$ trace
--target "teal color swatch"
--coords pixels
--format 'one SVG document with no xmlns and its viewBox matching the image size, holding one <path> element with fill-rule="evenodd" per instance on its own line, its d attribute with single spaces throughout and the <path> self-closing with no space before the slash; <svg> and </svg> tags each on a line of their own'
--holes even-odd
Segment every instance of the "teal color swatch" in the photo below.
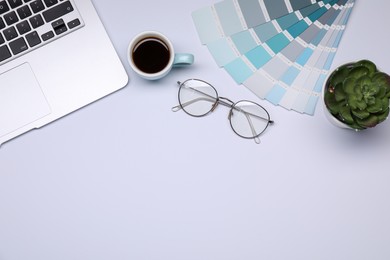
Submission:
<svg viewBox="0 0 390 260">
<path fill-rule="evenodd" d="M 258 69 L 260 68 L 269 61 L 272 57 L 264 48 L 263 46 L 257 46 L 257 47 L 246 53 L 245 55 L 252 64 Z"/>
<path fill-rule="evenodd" d="M 257 46 L 257 44 L 253 38 L 251 34 L 248 30 L 246 30 L 239 33 L 233 35 L 231 38 L 239 52 L 242 54 L 243 54 L 249 51 Z"/>
<path fill-rule="evenodd" d="M 241 84 L 253 74 L 253 72 L 248 66 L 242 59 L 239 58 L 230 63 L 225 66 L 225 70 L 229 73 L 236 82 L 236 83 Z"/>
<path fill-rule="evenodd" d="M 266 42 L 267 44 L 272 50 L 275 54 L 278 53 L 287 46 L 290 42 L 290 40 L 282 33 L 279 34 L 270 39 Z"/>
<path fill-rule="evenodd" d="M 293 38 L 296 38 L 306 30 L 309 26 L 306 22 L 307 21 L 302 20 L 288 28 L 287 30 Z"/>
<path fill-rule="evenodd" d="M 320 8 L 320 9 L 313 13 L 308 16 L 308 17 L 311 21 L 315 21 L 317 20 L 328 11 L 326 8 Z"/>
<path fill-rule="evenodd" d="M 284 30 L 288 28 L 296 23 L 300 21 L 296 13 L 291 13 L 287 15 L 277 19 L 276 20 L 282 30 Z"/>
<path fill-rule="evenodd" d="M 307 17 L 318 10 L 318 9 L 322 8 L 318 5 L 319 4 L 315 5 L 308 6 L 300 10 L 299 9 L 299 13 L 304 17 Z"/>
</svg>

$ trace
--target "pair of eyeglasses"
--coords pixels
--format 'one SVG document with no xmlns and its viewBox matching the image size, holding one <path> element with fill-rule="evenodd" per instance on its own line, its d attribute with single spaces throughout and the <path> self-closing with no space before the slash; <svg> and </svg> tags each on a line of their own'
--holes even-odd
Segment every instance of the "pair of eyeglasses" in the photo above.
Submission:
<svg viewBox="0 0 390 260">
<path fill-rule="evenodd" d="M 275 123 L 270 118 L 270 116 L 266 109 L 260 105 L 252 101 L 242 100 L 235 103 L 229 99 L 224 97 L 219 97 L 216 89 L 210 84 L 202 80 L 196 79 L 189 79 L 183 82 L 177 82 L 179 85 L 178 97 L 179 105 L 172 107 L 172 111 L 175 112 L 182 110 L 192 117 L 203 117 L 214 111 L 219 104 L 231 108 L 228 117 L 232 130 L 239 136 L 246 139 L 253 139 L 258 144 L 261 142 L 259 136 L 266 130 L 269 125 Z"/>
</svg>

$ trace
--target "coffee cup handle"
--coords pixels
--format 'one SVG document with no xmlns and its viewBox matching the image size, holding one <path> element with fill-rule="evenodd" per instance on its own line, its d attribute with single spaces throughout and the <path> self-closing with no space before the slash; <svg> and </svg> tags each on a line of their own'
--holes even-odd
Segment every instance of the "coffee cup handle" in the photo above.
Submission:
<svg viewBox="0 0 390 260">
<path fill-rule="evenodd" d="M 194 55 L 186 53 L 178 53 L 180 54 L 175 54 L 173 65 L 173 66 L 177 67 L 176 66 L 190 65 L 193 64 L 194 60 Z"/>
</svg>

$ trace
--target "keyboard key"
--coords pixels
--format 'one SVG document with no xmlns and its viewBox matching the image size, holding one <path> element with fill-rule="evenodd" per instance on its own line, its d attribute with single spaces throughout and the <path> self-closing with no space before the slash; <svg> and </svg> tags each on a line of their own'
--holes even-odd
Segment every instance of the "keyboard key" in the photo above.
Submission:
<svg viewBox="0 0 390 260">
<path fill-rule="evenodd" d="M 33 1 L 31 4 L 30 2 L 30 6 L 33 12 L 36 13 L 37 13 L 45 9 L 45 7 L 42 1 L 40 0 L 37 0 Z"/>
<path fill-rule="evenodd" d="M 5 0 L 2 1 L 0 0 L 0 14 L 3 14 L 10 10 L 8 5 Z"/>
<path fill-rule="evenodd" d="M 50 31 L 46 33 L 41 36 L 42 40 L 45 41 L 46 41 L 54 37 L 55 35 L 53 31 Z"/>
<path fill-rule="evenodd" d="M 34 31 L 30 33 L 25 36 L 27 41 L 31 48 L 41 43 L 41 40 L 37 32 L 35 31 Z"/>
<path fill-rule="evenodd" d="M 22 0 L 8 0 L 9 2 L 9 6 L 10 4 L 11 8 L 15 8 L 21 6 L 23 4 Z"/>
<path fill-rule="evenodd" d="M 22 52 L 27 50 L 28 48 L 26 41 L 25 42 L 24 38 L 19 38 L 9 43 L 9 45 L 13 54 L 16 55 Z"/>
<path fill-rule="evenodd" d="M 5 41 L 5 40 L 1 34 L 0 32 L 0 45 L 6 42 Z"/>
<path fill-rule="evenodd" d="M 56 34 L 59 35 L 67 31 L 67 28 L 65 24 L 63 19 L 60 19 L 52 23 L 52 26 Z"/>
<path fill-rule="evenodd" d="M 4 46 L 0 46 L 0 62 L 1 62 L 11 57 L 12 56 L 9 50 L 7 45 L 2 45 Z"/>
<path fill-rule="evenodd" d="M 5 21 L 8 24 L 6 25 L 11 25 L 19 21 L 19 20 L 15 12 L 13 11 L 8 13 L 3 16 Z"/>
<path fill-rule="evenodd" d="M 17 28 L 20 35 L 22 35 L 32 30 L 31 29 L 31 28 L 28 22 L 26 21 L 24 21 L 16 25 L 16 29 Z"/>
<path fill-rule="evenodd" d="M 6 39 L 9 41 L 16 38 L 17 36 L 18 38 L 18 34 L 15 28 L 15 27 L 11 26 L 13 27 L 10 27 L 4 30 L 3 33 Z"/>
<path fill-rule="evenodd" d="M 68 24 L 69 29 L 72 29 L 80 25 L 81 23 L 79 19 L 74 19 L 76 20 L 73 20 L 69 22 L 68 22 L 67 26 Z"/>
<path fill-rule="evenodd" d="M 45 3 L 47 7 L 50 7 L 58 3 L 58 0 L 44 0 Z"/>
<path fill-rule="evenodd" d="M 53 29 L 54 29 L 63 25 L 64 25 L 64 20 L 62 19 L 58 19 L 60 20 L 57 20 L 53 22 L 52 22 L 51 26 L 52 24 Z"/>
<path fill-rule="evenodd" d="M 36 15 L 30 18 L 29 20 L 31 24 L 34 29 L 39 27 L 43 25 L 44 23 L 42 16 L 39 14 L 37 15 Z"/>
<path fill-rule="evenodd" d="M 46 22 L 50 22 L 55 20 L 68 13 L 72 12 L 74 9 L 70 2 L 68 1 L 66 1 L 43 12 L 43 17 L 45 18 Z"/>
<path fill-rule="evenodd" d="M 2 18 L 0 16 L 0 29 L 4 29 L 6 25 L 5 24 Z"/>
<path fill-rule="evenodd" d="M 24 19 L 32 15 L 32 13 L 29 7 L 27 6 L 29 5 L 26 5 L 19 8 L 17 11 L 18 14 L 21 19 Z"/>
</svg>

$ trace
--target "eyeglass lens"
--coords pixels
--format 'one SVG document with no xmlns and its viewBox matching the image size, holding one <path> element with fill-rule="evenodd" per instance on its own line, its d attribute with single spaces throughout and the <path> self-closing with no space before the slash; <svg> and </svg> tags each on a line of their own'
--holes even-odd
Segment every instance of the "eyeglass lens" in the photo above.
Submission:
<svg viewBox="0 0 390 260">
<path fill-rule="evenodd" d="M 269 115 L 267 111 L 262 107 L 254 102 L 248 101 L 240 101 L 232 107 L 230 117 L 230 121 L 232 129 L 240 136 L 246 138 L 252 138 L 260 135 L 267 127 L 270 121 Z"/>
<path fill-rule="evenodd" d="M 182 108 L 185 112 L 191 115 L 196 117 L 203 116 L 209 113 L 213 108 L 218 99 L 218 95 L 215 89 L 209 84 L 205 82 L 198 80 L 188 80 L 183 82 L 179 90 L 179 101 Z"/>
</svg>

